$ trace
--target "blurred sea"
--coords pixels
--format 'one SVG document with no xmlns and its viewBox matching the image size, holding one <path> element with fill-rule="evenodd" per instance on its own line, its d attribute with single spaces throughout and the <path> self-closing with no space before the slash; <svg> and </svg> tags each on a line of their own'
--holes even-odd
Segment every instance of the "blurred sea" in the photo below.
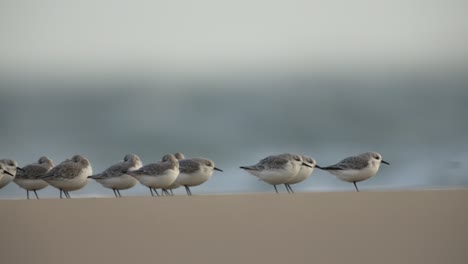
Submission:
<svg viewBox="0 0 468 264">
<path fill-rule="evenodd" d="M 225 173 L 215 173 L 209 182 L 193 189 L 194 194 L 211 193 L 233 193 L 273 191 L 271 187 L 237 168 L 241 165 L 249 165 L 268 155 L 289 152 L 311 155 L 322 165 L 332 164 L 347 156 L 371 150 L 381 153 L 391 166 L 382 166 L 376 177 L 360 184 L 361 190 L 404 188 L 449 188 L 457 186 L 468 186 L 468 78 L 462 74 L 449 75 L 425 74 L 370 75 L 363 74 L 334 76 L 313 74 L 257 75 L 210 76 L 205 78 L 165 78 L 129 75 L 82 77 L 39 78 L 1 77 L 0 82 L 0 111 L 3 117 L 0 132 L 0 158 L 15 158 L 21 166 L 34 162 L 42 155 L 48 155 L 56 164 L 75 154 L 81 154 L 89 158 L 96 174 L 121 159 L 127 153 L 139 154 L 144 163 L 158 161 L 165 153 L 182 152 L 189 157 L 206 157 L 212 159 Z M 293 186 L 296 191 L 318 191 L 353 190 L 353 186 L 317 169 L 306 182 Z M 92 181 L 83 189 L 72 193 L 72 197 L 85 196 L 113 196 L 112 192 Z M 23 198 L 26 192 L 12 183 L 0 190 L 0 198 Z M 138 185 L 131 190 L 123 191 L 123 195 L 149 195 L 147 188 Z M 58 191 L 50 187 L 40 192 L 40 197 L 58 197 Z M 181 189 L 175 192 L 181 194 L 185 192 Z"/>
</svg>

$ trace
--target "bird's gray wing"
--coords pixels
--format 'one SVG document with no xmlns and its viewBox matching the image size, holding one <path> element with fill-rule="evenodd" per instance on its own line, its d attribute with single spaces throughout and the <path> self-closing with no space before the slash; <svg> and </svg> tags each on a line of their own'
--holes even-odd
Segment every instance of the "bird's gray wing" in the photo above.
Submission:
<svg viewBox="0 0 468 264">
<path fill-rule="evenodd" d="M 16 178 L 23 179 L 36 179 L 47 174 L 48 170 L 48 169 L 38 164 L 30 164 L 32 165 L 28 165 L 22 168 L 23 170 L 24 171 L 20 171 L 18 170 L 16 174 Z"/>
<path fill-rule="evenodd" d="M 180 173 L 193 173 L 199 170 L 200 168 L 200 162 L 194 159 L 185 159 L 179 161 L 179 167 Z"/>
<path fill-rule="evenodd" d="M 338 163 L 337 164 L 326 167 L 322 169 L 329 170 L 359 170 L 364 168 L 368 166 L 368 160 L 358 156 L 352 156 L 354 157 L 349 157 L 344 159 Z"/>
<path fill-rule="evenodd" d="M 90 176 L 87 178 L 98 179 L 104 179 L 108 178 L 117 177 L 121 176 L 126 173 L 128 169 L 128 165 L 124 162 L 120 162 L 111 166 L 104 171 L 102 173 Z"/>
<path fill-rule="evenodd" d="M 275 169 L 283 168 L 285 165 L 289 160 L 287 158 L 280 156 L 269 156 L 261 160 L 255 165 L 254 165 L 257 169 L 261 170 L 266 168 Z"/>
<path fill-rule="evenodd" d="M 45 175 L 38 178 L 44 179 L 57 178 L 68 179 L 72 179 L 78 176 L 82 169 L 79 164 L 76 163 L 70 160 L 68 160 L 61 163 L 55 167 Z"/>
<path fill-rule="evenodd" d="M 146 165 L 139 169 L 135 171 L 129 172 L 129 174 L 140 175 L 144 175 L 157 176 L 163 174 L 166 170 L 171 168 L 171 164 L 167 162 L 161 162 L 159 163 L 154 163 Z"/>
</svg>

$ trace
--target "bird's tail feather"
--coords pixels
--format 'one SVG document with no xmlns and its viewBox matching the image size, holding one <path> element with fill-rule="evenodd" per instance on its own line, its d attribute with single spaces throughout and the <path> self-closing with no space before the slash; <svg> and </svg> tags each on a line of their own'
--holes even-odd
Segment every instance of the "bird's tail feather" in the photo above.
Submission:
<svg viewBox="0 0 468 264">
<path fill-rule="evenodd" d="M 332 166 L 323 167 L 316 165 L 315 167 L 319 169 L 327 171 L 334 170 L 341 170 L 343 169 L 337 166 L 332 165 Z"/>
<path fill-rule="evenodd" d="M 99 179 L 101 176 L 101 174 L 96 174 L 94 175 L 88 176 L 88 178 L 93 179 Z"/>
</svg>

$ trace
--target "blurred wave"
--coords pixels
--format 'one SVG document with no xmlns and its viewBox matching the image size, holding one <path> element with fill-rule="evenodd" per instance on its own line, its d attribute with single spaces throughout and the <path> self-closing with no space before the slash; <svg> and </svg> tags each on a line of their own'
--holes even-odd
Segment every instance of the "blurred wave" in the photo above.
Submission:
<svg viewBox="0 0 468 264">
<path fill-rule="evenodd" d="M 324 76 L 303 74 L 291 76 L 227 76 L 206 78 L 178 79 L 139 78 L 134 76 L 116 76 L 93 78 L 23 79 L 18 77 L 1 79 L 0 111 L 3 115 L 0 157 L 14 158 L 22 165 L 33 162 L 41 155 L 49 155 L 56 164 L 76 153 L 83 154 L 91 160 L 94 170 L 98 172 L 121 159 L 127 153 L 137 153 L 145 163 L 159 160 L 162 155 L 179 151 L 187 155 L 212 158 L 225 173 L 216 173 L 208 183 L 194 189 L 194 193 L 215 192 L 219 193 L 271 191 L 271 187 L 238 169 L 239 165 L 253 164 L 266 155 L 285 152 L 303 153 L 315 157 L 319 164 L 331 164 L 347 156 L 370 150 L 379 151 L 392 165 L 383 167 L 375 178 L 361 184 L 363 190 L 375 188 L 422 188 L 468 186 L 468 123 L 465 118 L 468 111 L 468 79 L 462 74 L 444 76 L 409 74 L 376 78 L 375 75 Z M 352 186 L 320 171 L 315 171 L 312 178 L 294 188 L 298 190 L 352 190 Z M 84 189 L 76 192 L 76 196 L 113 195 L 110 191 L 91 181 Z M 12 183 L 0 191 L 0 198 L 23 197 L 25 192 Z M 147 190 L 140 186 L 122 193 L 128 195 L 146 195 Z M 56 197 L 59 193 L 49 186 L 41 196 Z"/>
</svg>

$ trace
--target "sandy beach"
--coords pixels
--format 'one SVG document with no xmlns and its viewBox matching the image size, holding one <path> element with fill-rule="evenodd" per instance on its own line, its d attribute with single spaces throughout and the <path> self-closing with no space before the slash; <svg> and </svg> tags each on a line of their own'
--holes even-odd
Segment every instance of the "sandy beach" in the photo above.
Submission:
<svg viewBox="0 0 468 264">
<path fill-rule="evenodd" d="M 302 263 L 465 263 L 468 259 L 468 190 L 450 190 L 317 193 L 269 194 L 204 195 L 196 196 L 100 198 L 89 198 L 66 200 L 53 199 L 35 200 L 1 200 L 0 205 L 2 218 L 0 227 L 1 239 L 0 255 L 3 263 L 80 263 Z"/>
</svg>

